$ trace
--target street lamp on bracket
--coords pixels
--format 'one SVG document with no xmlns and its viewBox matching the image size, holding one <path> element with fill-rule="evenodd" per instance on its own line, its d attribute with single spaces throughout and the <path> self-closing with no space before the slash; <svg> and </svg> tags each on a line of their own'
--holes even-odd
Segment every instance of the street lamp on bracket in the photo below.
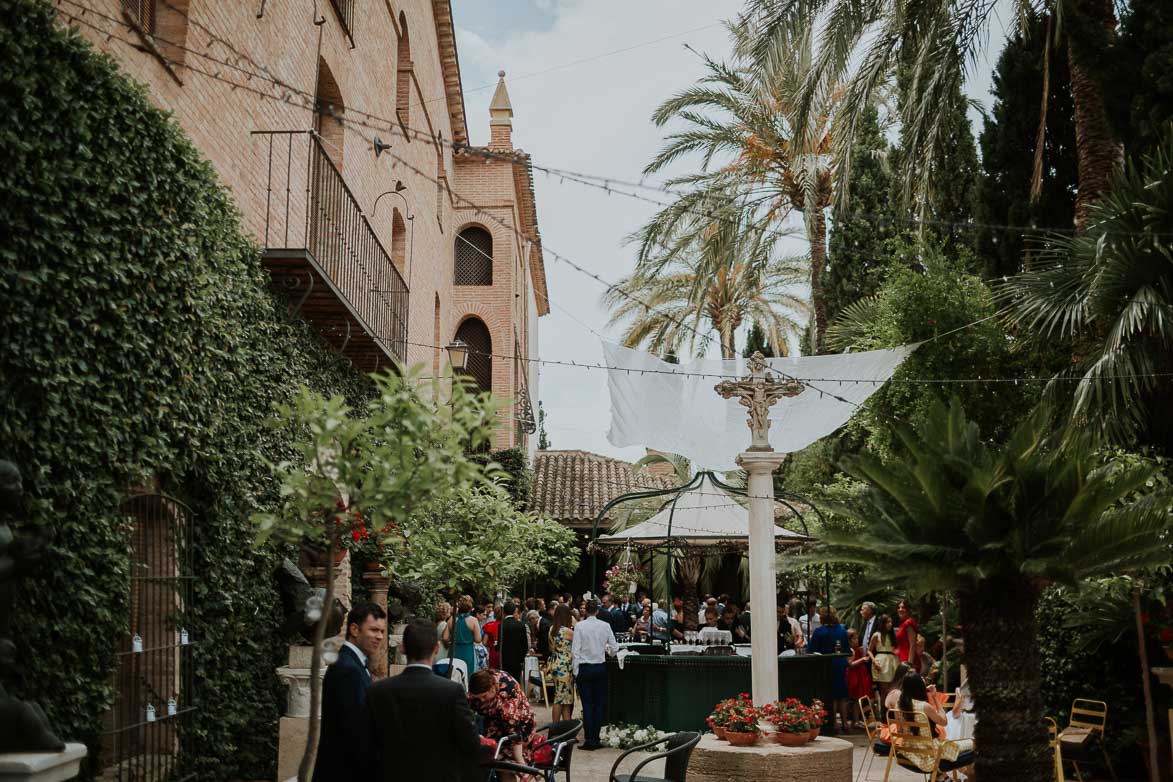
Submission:
<svg viewBox="0 0 1173 782">
<path fill-rule="evenodd" d="M 403 193 L 408 187 L 400 180 L 396 180 L 394 189 L 385 191 L 377 196 L 372 206 L 372 218 L 376 214 L 379 201 L 386 195 L 397 195 L 404 201 L 406 218 L 411 226 L 411 233 L 409 241 L 409 247 L 407 265 L 406 284 L 409 291 L 411 287 L 411 273 L 413 265 L 414 243 L 414 223 L 415 215 L 411 212 L 409 203 Z"/>
</svg>

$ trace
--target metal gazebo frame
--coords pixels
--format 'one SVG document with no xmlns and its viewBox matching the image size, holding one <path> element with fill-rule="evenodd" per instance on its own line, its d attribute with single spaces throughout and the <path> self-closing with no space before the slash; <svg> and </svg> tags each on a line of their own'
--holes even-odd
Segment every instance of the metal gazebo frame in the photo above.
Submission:
<svg viewBox="0 0 1173 782">
<path fill-rule="evenodd" d="M 649 544 L 602 544 L 606 548 L 634 548 L 654 552 L 663 550 L 667 557 L 667 608 L 669 615 L 669 634 L 668 643 L 671 644 L 671 608 L 673 596 L 673 550 L 679 549 L 710 553 L 748 550 L 748 539 L 743 543 L 725 543 L 714 545 L 690 545 L 673 544 L 672 523 L 677 503 L 681 495 L 700 486 L 706 477 L 719 488 L 734 495 L 748 497 L 747 489 L 725 483 L 714 472 L 706 470 L 699 472 L 683 485 L 668 489 L 638 491 L 626 493 L 607 502 L 593 520 L 590 546 L 591 556 L 591 590 L 593 595 L 599 583 L 597 570 L 599 527 L 600 523 L 612 509 L 623 503 L 672 495 L 672 499 L 664 503 L 660 509 L 670 506 L 668 526 L 664 542 Z M 798 494 L 774 489 L 773 501 L 784 505 L 799 522 L 804 536 L 810 538 L 809 529 L 802 511 L 797 506 L 803 506 L 813 511 L 821 523 L 825 521 L 825 517 L 819 508 L 807 498 Z M 830 568 L 828 564 L 824 573 L 824 588 L 830 600 Z"/>
</svg>

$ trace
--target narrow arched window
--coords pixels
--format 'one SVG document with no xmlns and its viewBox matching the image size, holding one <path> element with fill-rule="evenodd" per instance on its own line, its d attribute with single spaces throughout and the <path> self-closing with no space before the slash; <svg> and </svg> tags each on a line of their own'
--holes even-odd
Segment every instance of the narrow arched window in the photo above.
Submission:
<svg viewBox="0 0 1173 782">
<path fill-rule="evenodd" d="M 316 91 L 315 128 L 330 159 L 341 172 L 343 164 L 344 134 L 343 118 L 345 109 L 345 103 L 337 82 L 325 60 L 320 58 Z"/>
<path fill-rule="evenodd" d="M 457 331 L 456 338 L 467 345 L 468 353 L 463 374 L 474 380 L 475 390 L 483 392 L 492 392 L 492 343 L 490 334 L 485 324 L 475 317 L 470 317 L 463 322 Z"/>
<path fill-rule="evenodd" d="M 412 73 L 412 62 L 410 48 L 410 38 L 405 14 L 401 11 L 399 15 L 399 33 L 397 42 L 396 103 L 396 110 L 400 123 L 405 126 L 410 126 L 410 88 Z M 412 139 L 409 133 L 408 138 Z"/>
<path fill-rule="evenodd" d="M 470 226 L 459 233 L 456 238 L 454 257 L 454 283 L 459 286 L 487 286 L 493 284 L 493 242 L 491 234 L 480 226 Z"/>
</svg>

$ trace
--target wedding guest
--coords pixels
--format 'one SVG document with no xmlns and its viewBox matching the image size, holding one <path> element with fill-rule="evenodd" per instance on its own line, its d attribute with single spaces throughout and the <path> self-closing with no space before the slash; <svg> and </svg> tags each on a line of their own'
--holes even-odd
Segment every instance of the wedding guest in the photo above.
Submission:
<svg viewBox="0 0 1173 782">
<path fill-rule="evenodd" d="M 651 625 L 652 619 L 652 611 L 650 601 L 644 601 L 647 603 L 641 607 L 641 613 L 636 619 L 633 626 L 633 633 L 638 640 L 645 641 L 650 640 Z"/>
<path fill-rule="evenodd" d="M 519 615 L 518 604 L 508 600 L 503 607 L 503 618 L 499 632 L 499 641 L 501 669 L 507 673 L 516 681 L 522 681 L 525 658 L 529 648 L 528 637 L 525 625 Z"/>
<path fill-rule="evenodd" d="M 871 637 L 875 629 L 877 616 L 875 603 L 870 601 L 866 601 L 861 604 L 859 611 L 860 621 L 859 630 L 861 648 L 865 649 L 869 649 Z"/>
<path fill-rule="evenodd" d="M 717 624 L 718 629 L 733 633 L 737 624 L 737 611 L 736 606 L 732 604 L 728 604 L 725 608 Z"/>
<path fill-rule="evenodd" d="M 879 698 L 886 703 L 887 697 L 894 685 L 900 681 L 897 677 L 897 668 L 900 663 L 895 653 L 896 638 L 892 628 L 892 619 L 886 614 L 882 614 L 877 619 L 868 650 L 869 657 L 872 663 L 872 678 L 879 691 Z"/>
<path fill-rule="evenodd" d="M 374 773 L 376 753 L 374 745 L 374 734 L 365 720 L 367 691 L 371 683 L 371 675 L 367 667 L 368 657 L 381 647 L 386 648 L 386 614 L 378 604 L 366 603 L 354 607 L 347 616 L 346 639 L 336 661 L 328 667 L 323 680 L 319 747 L 313 777 L 314 782 L 366 780 Z"/>
<path fill-rule="evenodd" d="M 865 697 L 872 698 L 873 686 L 871 676 L 871 659 L 860 642 L 860 632 L 851 628 L 847 633 L 852 656 L 849 662 L 847 675 L 848 693 L 853 714 L 856 719 L 855 726 L 858 730 L 863 727 L 863 715 L 859 711 L 859 700 Z"/>
<path fill-rule="evenodd" d="M 889 710 L 898 708 L 900 698 L 902 694 L 903 682 L 910 670 L 908 663 L 898 663 L 893 675 L 892 685 L 883 697 L 883 706 L 885 713 Z"/>
<path fill-rule="evenodd" d="M 534 733 L 535 715 L 521 685 L 505 671 L 495 671 L 483 670 L 473 675 L 470 681 L 468 700 L 469 705 L 484 721 L 484 737 L 497 740 L 511 735 L 520 737 L 504 744 L 501 751 L 521 764 L 532 764 L 535 745 L 545 740 L 542 734 Z M 416 777 L 400 777 L 412 780 Z"/>
<path fill-rule="evenodd" d="M 849 652 L 849 643 L 846 631 L 840 623 L 834 608 L 830 606 L 824 606 L 821 612 L 820 622 L 807 644 L 813 653 L 843 655 Z M 850 725 L 850 713 L 848 707 L 848 689 L 847 678 L 848 658 L 838 655 L 832 662 L 832 700 L 831 715 L 838 714 L 844 732 L 848 732 Z"/>
<path fill-rule="evenodd" d="M 575 626 L 572 643 L 573 667 L 583 705 L 583 716 L 585 739 L 581 749 L 589 751 L 600 747 L 600 732 L 606 712 L 607 688 L 607 671 L 605 663 L 607 654 L 615 655 L 618 651 L 618 646 L 610 626 L 598 620 L 599 604 L 592 599 L 586 606 L 587 618 Z"/>
<path fill-rule="evenodd" d="M 408 624 L 404 632 L 402 646 L 409 663 L 401 674 L 374 683 L 367 692 L 367 710 L 373 723 L 377 755 L 381 757 L 381 769 L 376 773 L 362 778 L 393 782 L 407 779 L 432 780 L 436 782 L 479 782 L 485 775 L 476 765 L 480 752 L 480 739 L 462 685 L 431 673 L 439 648 L 437 629 L 430 621 L 418 619 Z M 348 728 L 352 729 L 355 714 L 348 716 Z M 343 779 L 339 776 L 328 775 L 330 780 Z M 347 751 L 353 754 L 355 750 L 352 745 Z"/>
<path fill-rule="evenodd" d="M 553 623 L 549 632 L 548 646 L 551 651 L 548 667 L 555 684 L 551 716 L 552 721 L 568 720 L 572 718 L 574 701 L 573 658 L 573 650 L 572 645 L 574 634 L 571 624 L 573 620 L 569 608 L 560 604 L 556 609 Z"/>
<path fill-rule="evenodd" d="M 900 622 L 896 633 L 897 653 L 900 662 L 909 662 L 914 657 L 915 640 L 919 632 L 917 623 L 906 601 L 902 600 L 898 603 L 897 612 Z"/>
<path fill-rule="evenodd" d="M 437 631 L 438 637 L 442 635 L 447 625 L 452 612 L 452 607 L 447 601 L 442 601 L 437 604 L 435 611 L 433 620 Z M 448 647 L 442 642 L 436 659 L 442 660 L 446 660 L 448 656 Z"/>
<path fill-rule="evenodd" d="M 478 669 L 474 645 L 482 642 L 481 628 L 473 614 L 473 601 L 467 594 L 457 600 L 457 616 L 449 618 L 445 626 L 442 638 L 443 642 L 450 645 L 450 654 L 454 645 L 454 656 L 464 662 L 470 674 Z"/>
<path fill-rule="evenodd" d="M 482 629 L 483 642 L 488 651 L 488 667 L 492 669 L 500 669 L 499 642 L 500 619 L 496 618 L 502 616 L 502 607 L 498 605 L 493 608 L 494 619 L 485 623 Z"/>
</svg>

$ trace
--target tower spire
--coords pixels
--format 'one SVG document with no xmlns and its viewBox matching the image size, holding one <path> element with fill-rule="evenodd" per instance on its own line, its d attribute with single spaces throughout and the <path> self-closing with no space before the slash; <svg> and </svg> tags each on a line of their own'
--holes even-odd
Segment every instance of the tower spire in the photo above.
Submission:
<svg viewBox="0 0 1173 782">
<path fill-rule="evenodd" d="M 505 70 L 500 70 L 498 74 L 499 80 L 489 107 L 491 140 L 490 147 L 497 148 L 512 149 L 511 135 L 513 111 L 505 83 Z"/>
</svg>

